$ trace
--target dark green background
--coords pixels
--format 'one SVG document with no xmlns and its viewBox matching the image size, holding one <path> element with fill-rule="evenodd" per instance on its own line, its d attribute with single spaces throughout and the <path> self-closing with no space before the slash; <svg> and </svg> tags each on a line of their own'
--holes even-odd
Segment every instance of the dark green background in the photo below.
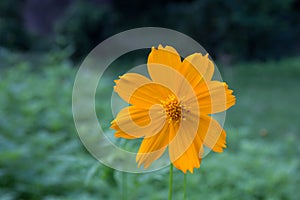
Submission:
<svg viewBox="0 0 300 200">
<path fill-rule="evenodd" d="M 131 28 L 147 26 L 158 26 L 174 29 L 190 36 L 200 43 L 212 56 L 224 79 L 237 97 L 237 104 L 228 111 L 225 126 L 227 133 L 228 147 L 223 154 L 211 153 L 203 160 L 201 167 L 192 174 L 188 174 L 187 199 L 230 200 L 234 199 L 257 200 L 300 200 L 300 145 L 299 103 L 300 99 L 300 0 L 278 1 L 238 0 L 193 0 L 185 1 L 157 0 L 147 1 L 95 0 L 91 1 L 51 0 L 21 0 L 17 1 L 1 0 L 0 5 L 0 194 L 0 200 L 21 199 L 44 199 L 48 200 L 61 199 L 167 199 L 168 187 L 168 168 L 145 174 L 128 174 L 119 172 L 101 165 L 84 148 L 77 135 L 72 116 L 72 87 L 78 67 L 85 56 L 100 42 L 112 35 Z M 112 64 L 97 90 L 96 101 L 96 111 L 107 135 L 114 133 L 108 127 L 112 118 L 109 99 L 114 85 L 113 80 L 130 68 L 146 62 L 149 49 L 124 55 Z M 174 199 L 182 199 L 183 174 L 175 169 L 174 180 Z M 120 140 L 114 141 L 125 149 L 137 149 L 138 142 Z"/>
</svg>

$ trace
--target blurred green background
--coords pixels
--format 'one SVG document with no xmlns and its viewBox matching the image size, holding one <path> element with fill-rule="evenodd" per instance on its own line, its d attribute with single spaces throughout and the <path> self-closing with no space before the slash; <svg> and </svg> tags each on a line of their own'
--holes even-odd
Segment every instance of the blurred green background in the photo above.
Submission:
<svg viewBox="0 0 300 200">
<path fill-rule="evenodd" d="M 110 36 L 131 28 L 147 26 L 156 26 L 174 29 L 190 36 L 200 43 L 212 55 L 224 79 L 235 92 L 237 104 L 227 112 L 225 128 L 228 135 L 228 147 L 223 154 L 212 153 L 203 160 L 201 168 L 188 175 L 188 199 L 200 199 L 299 200 L 300 170 L 300 111 L 300 0 L 271 1 L 247 0 L 243 1 L 231 0 L 154 0 L 150 1 L 92 0 L 87 1 L 57 0 L 19 0 L 15 1 L 1 0 L 0 5 L 0 194 L 0 200 L 22 199 L 166 199 L 168 188 L 168 169 L 145 174 L 129 174 L 115 171 L 100 164 L 88 153 L 79 140 L 73 122 L 71 106 L 72 87 L 78 67 L 86 55 L 99 43 Z M 99 88 L 96 108 L 106 132 L 111 132 L 108 128 L 111 118 L 111 111 L 107 109 L 110 102 L 100 101 L 101 97 L 110 97 L 112 90 L 113 80 L 128 69 L 146 61 L 149 50 L 121 56 L 112 66 L 108 74 L 111 78 L 105 79 Z M 182 172 L 176 171 L 174 176 L 174 199 L 182 199 Z"/>
</svg>

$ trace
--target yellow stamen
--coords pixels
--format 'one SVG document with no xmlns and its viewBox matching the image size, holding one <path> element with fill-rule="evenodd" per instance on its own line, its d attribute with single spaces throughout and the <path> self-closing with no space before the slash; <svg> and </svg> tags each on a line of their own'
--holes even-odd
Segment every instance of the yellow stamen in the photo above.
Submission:
<svg viewBox="0 0 300 200">
<path fill-rule="evenodd" d="M 179 122 L 180 119 L 182 114 L 182 108 L 180 103 L 175 96 L 176 95 L 169 95 L 169 97 L 165 100 L 161 100 L 161 102 L 165 110 L 166 115 L 168 119 L 168 122 L 171 123 L 172 121 L 177 122 Z"/>
</svg>

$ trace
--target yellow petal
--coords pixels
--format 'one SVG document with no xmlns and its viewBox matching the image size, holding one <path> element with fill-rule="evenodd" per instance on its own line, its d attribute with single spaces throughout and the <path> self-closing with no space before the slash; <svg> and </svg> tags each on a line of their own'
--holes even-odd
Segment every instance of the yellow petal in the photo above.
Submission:
<svg viewBox="0 0 300 200">
<path fill-rule="evenodd" d="M 164 49 L 160 44 L 158 48 L 159 49 L 157 49 L 153 47 L 148 57 L 148 63 L 147 61 L 148 67 L 148 71 L 151 78 L 154 82 L 159 82 L 157 83 L 165 82 L 166 77 L 167 78 L 172 78 L 172 74 L 165 74 L 160 71 L 161 66 L 169 67 L 175 69 L 179 68 L 181 64 L 181 59 L 179 55 L 175 49 L 173 47 L 167 46 Z"/>
<path fill-rule="evenodd" d="M 148 57 L 148 64 L 154 63 L 163 65 L 174 68 L 178 68 L 179 67 L 181 63 L 181 59 L 179 54 L 178 53 L 174 48 L 170 46 L 166 46 L 165 48 L 160 45 L 159 45 L 158 49 L 152 47 L 152 49 Z M 148 68 L 151 78 L 152 78 L 151 74 L 152 68 L 151 66 L 150 68 Z"/>
<path fill-rule="evenodd" d="M 192 143 L 177 160 L 173 161 L 174 166 L 178 169 L 185 173 L 186 173 L 188 169 L 192 174 L 194 169 L 194 168 L 198 168 L 200 167 L 201 159 L 199 155 L 200 155 L 202 148 L 202 142 L 198 135 L 196 135 L 195 138 Z"/>
<path fill-rule="evenodd" d="M 116 86 L 114 88 L 115 92 L 124 100 L 128 103 L 134 91 L 138 88 L 145 84 L 153 82 L 147 78 L 146 77 L 136 73 L 128 73 L 120 77 L 120 79 L 115 81 L 116 82 Z"/>
<path fill-rule="evenodd" d="M 197 136 L 198 134 L 205 146 L 206 146 L 216 152 L 223 152 L 223 148 L 226 148 L 226 133 L 220 125 L 216 120 L 209 116 L 203 115 L 201 115 L 200 120 Z"/>
<path fill-rule="evenodd" d="M 198 78 L 194 72 L 192 72 L 189 71 L 192 69 L 194 71 L 194 68 L 198 73 L 196 74 L 199 74 L 202 80 L 203 81 L 207 82 L 211 80 L 214 73 L 214 66 L 213 62 L 209 59 L 208 54 L 204 55 L 203 55 L 200 53 L 195 53 L 185 58 L 182 65 L 181 69 L 184 74 L 186 74 L 187 77 L 191 77 L 188 79 L 191 81 L 199 81 L 199 76 Z"/>
<path fill-rule="evenodd" d="M 149 83 L 144 85 L 143 85 L 135 90 L 130 98 L 129 103 L 137 107 L 143 108 L 147 109 L 156 104 L 162 105 L 161 104 L 161 100 L 163 100 L 167 99 L 169 95 L 174 95 L 174 94 L 169 88 L 157 83 Z"/>
<path fill-rule="evenodd" d="M 208 54 L 204 56 L 200 53 L 196 53 L 188 56 L 182 63 L 180 57 L 174 48 L 167 46 L 164 49 L 161 45 L 157 49 L 153 48 L 148 58 L 148 70 L 152 80 L 155 82 L 160 83 L 168 87 L 176 93 L 179 87 L 180 86 L 184 85 L 182 80 L 184 79 L 193 89 L 202 82 L 206 82 L 210 81 L 213 75 L 214 71 L 214 65 L 212 61 L 208 58 Z"/>
<path fill-rule="evenodd" d="M 136 162 L 138 162 L 138 166 L 144 165 L 144 169 L 145 168 L 149 167 L 151 163 L 159 158 L 164 152 L 169 142 L 170 127 L 170 123 L 165 123 L 164 127 L 162 128 L 160 132 L 155 135 L 154 136 L 143 139 L 143 140 L 140 146 L 138 153 L 136 157 Z"/>
<path fill-rule="evenodd" d="M 195 99 L 197 100 L 195 91 L 194 90 L 192 86 L 185 77 L 181 74 L 175 69 L 169 67 L 163 66 L 159 66 L 159 70 L 156 72 L 162 77 L 164 77 L 160 80 L 156 80 L 160 85 L 164 86 L 170 90 L 176 97 L 178 100 L 183 101 L 190 99 Z"/>
<path fill-rule="evenodd" d="M 227 84 L 223 82 L 215 81 L 211 81 L 206 84 L 201 84 L 196 87 L 195 90 L 197 94 L 198 101 L 201 114 L 205 113 L 210 114 L 221 112 L 226 110 L 235 104 L 236 100 L 235 96 L 231 94 L 233 91 L 229 89 Z"/>
<path fill-rule="evenodd" d="M 212 64 L 212 63 L 207 56 L 203 56 L 200 54 L 193 54 L 184 59 L 184 60 L 180 66 L 175 68 L 189 83 L 194 89 L 199 83 L 204 82 L 210 81 L 214 68 Z M 208 70 L 210 71 L 205 71 Z"/>
<path fill-rule="evenodd" d="M 189 169 L 192 173 L 194 168 L 200 167 L 200 161 L 199 157 L 200 151 L 202 145 L 201 138 L 197 136 L 197 133 L 200 116 L 195 112 L 188 112 L 183 120 L 181 120 L 179 127 L 173 134 L 175 134 L 171 140 L 169 146 L 169 152 L 171 161 L 175 167 L 181 170 L 185 173 Z"/>
<path fill-rule="evenodd" d="M 151 106 L 150 110 L 132 106 L 124 108 L 120 111 L 115 119 L 112 123 L 111 128 L 116 130 L 115 136 L 124 138 L 129 139 L 133 139 L 143 137 L 149 137 L 154 135 L 163 128 L 165 121 L 165 116 L 162 106 Z"/>
<path fill-rule="evenodd" d="M 192 174 L 195 167 L 199 169 L 202 158 L 203 150 L 203 145 L 207 146 L 216 152 L 222 152 L 224 147 L 226 149 L 226 133 L 219 124 L 218 122 L 209 116 L 204 116 L 200 117 L 199 125 L 198 126 L 197 133 L 191 139 L 191 131 L 195 131 L 190 129 L 193 125 L 190 123 L 186 123 L 186 128 L 185 125 L 183 130 L 187 130 L 182 134 L 178 133 L 181 138 L 174 143 L 170 145 L 169 149 L 170 155 L 171 160 L 175 167 L 185 173 L 189 170 Z M 188 148 L 184 149 L 185 146 L 188 146 Z M 187 140 L 186 136 L 190 136 Z M 191 140 L 190 145 L 188 140 Z"/>
</svg>

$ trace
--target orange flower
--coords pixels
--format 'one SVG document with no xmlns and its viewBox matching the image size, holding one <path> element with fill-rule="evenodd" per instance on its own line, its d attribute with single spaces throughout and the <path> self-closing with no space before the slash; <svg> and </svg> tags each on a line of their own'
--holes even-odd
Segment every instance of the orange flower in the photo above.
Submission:
<svg viewBox="0 0 300 200">
<path fill-rule="evenodd" d="M 116 130 L 115 137 L 119 137 L 127 139 L 143 138 L 136 157 L 139 166 L 143 164 L 145 168 L 149 167 L 151 163 L 160 157 L 168 147 L 170 159 L 174 166 L 185 173 L 188 169 L 192 174 L 194 168 L 199 168 L 205 146 L 216 152 L 222 152 L 226 145 L 226 133 L 217 121 L 209 115 L 224 111 L 235 104 L 236 100 L 226 83 L 211 80 L 214 72 L 214 64 L 208 57 L 207 53 L 204 57 L 201 53 L 196 53 L 189 56 L 182 61 L 178 53 L 173 47 L 167 46 L 165 48 L 160 45 L 157 49 L 153 47 L 151 52 L 148 57 L 147 67 L 151 79 L 136 73 L 128 73 L 120 77 L 116 82 L 114 89 L 120 97 L 131 105 L 121 110 L 113 121 L 111 128 Z"/>
</svg>

